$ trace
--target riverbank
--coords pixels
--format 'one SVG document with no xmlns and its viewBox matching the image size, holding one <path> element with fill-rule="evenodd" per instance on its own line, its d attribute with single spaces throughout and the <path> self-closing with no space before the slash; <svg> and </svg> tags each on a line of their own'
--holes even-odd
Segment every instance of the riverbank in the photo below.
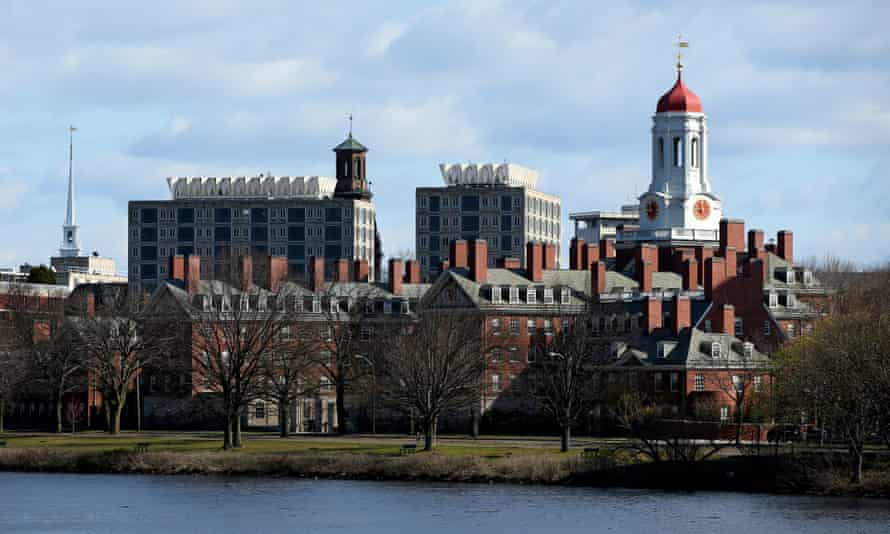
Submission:
<svg viewBox="0 0 890 534">
<path fill-rule="evenodd" d="M 885 461 L 875 462 L 867 469 L 864 484 L 850 485 L 840 458 L 824 455 L 803 458 L 786 456 L 736 456 L 689 464 L 669 463 L 645 463 L 599 458 L 586 458 L 575 453 L 559 454 L 457 455 L 426 453 L 400 456 L 334 451 L 315 451 L 303 454 L 286 453 L 208 452 L 137 452 L 125 449 L 84 451 L 43 448 L 0 448 L 0 471 L 107 474 L 206 475 L 374 480 L 528 484 L 577 486 L 726 491 L 882 497 L 890 497 L 890 468 Z"/>
</svg>

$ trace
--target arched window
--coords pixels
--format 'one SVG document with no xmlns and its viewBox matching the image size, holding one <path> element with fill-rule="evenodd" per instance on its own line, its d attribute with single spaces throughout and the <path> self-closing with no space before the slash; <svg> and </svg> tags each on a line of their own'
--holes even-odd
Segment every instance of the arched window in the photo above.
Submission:
<svg viewBox="0 0 890 534">
<path fill-rule="evenodd" d="M 683 167 L 683 145 L 681 137 L 673 137 L 673 163 L 675 167 Z"/>
<path fill-rule="evenodd" d="M 697 137 L 693 137 L 691 141 L 691 147 L 690 156 L 691 168 L 698 168 L 698 159 L 699 161 L 698 155 L 699 145 Z"/>
<path fill-rule="evenodd" d="M 356 159 L 355 162 L 355 176 L 360 176 L 360 159 Z"/>
<path fill-rule="evenodd" d="M 664 138 L 659 138 L 658 141 L 658 153 L 657 151 L 658 157 L 658 168 L 664 168 L 665 151 L 664 142 Z"/>
</svg>

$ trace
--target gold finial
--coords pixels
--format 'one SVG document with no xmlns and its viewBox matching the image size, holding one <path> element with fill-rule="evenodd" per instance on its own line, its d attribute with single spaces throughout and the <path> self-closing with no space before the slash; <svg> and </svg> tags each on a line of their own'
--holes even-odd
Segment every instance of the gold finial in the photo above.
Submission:
<svg viewBox="0 0 890 534">
<path fill-rule="evenodd" d="M 690 47 L 688 41 L 683 40 L 682 35 L 678 35 L 678 40 L 676 45 L 678 49 L 677 56 L 677 67 L 678 71 L 682 71 L 683 66 L 682 61 L 682 49 Z"/>
</svg>

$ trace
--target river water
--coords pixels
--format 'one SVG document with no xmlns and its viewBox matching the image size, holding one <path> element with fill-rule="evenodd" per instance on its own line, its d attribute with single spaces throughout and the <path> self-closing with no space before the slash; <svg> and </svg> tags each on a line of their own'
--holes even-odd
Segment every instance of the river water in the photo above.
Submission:
<svg viewBox="0 0 890 534">
<path fill-rule="evenodd" d="M 121 533 L 132 534 L 297 532 L 302 533 L 469 533 L 530 532 L 550 534 L 583 533 L 634 533 L 681 532 L 685 534 L 730 532 L 782 534 L 789 533 L 890 533 L 890 500 L 713 493 L 697 493 L 504 485 L 424 484 L 409 483 L 163 476 L 26 474 L 0 473 L 0 533 Z"/>
</svg>

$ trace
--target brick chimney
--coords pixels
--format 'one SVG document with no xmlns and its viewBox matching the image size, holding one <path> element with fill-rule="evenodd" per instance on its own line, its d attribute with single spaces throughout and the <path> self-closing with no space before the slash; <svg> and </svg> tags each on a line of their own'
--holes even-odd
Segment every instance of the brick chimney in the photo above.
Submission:
<svg viewBox="0 0 890 534">
<path fill-rule="evenodd" d="M 699 270 L 697 261 L 693 258 L 692 258 L 683 263 L 683 270 L 682 274 L 683 278 L 683 289 L 689 291 L 696 291 L 699 287 L 698 272 Z"/>
<path fill-rule="evenodd" d="M 334 280 L 338 282 L 345 282 L 349 281 L 349 260 L 346 258 L 340 258 L 335 261 L 334 266 Z"/>
<path fill-rule="evenodd" d="M 415 260 L 407 260 L 405 267 L 405 283 L 414 284 L 420 283 L 421 279 L 421 275 L 420 264 Z"/>
<path fill-rule="evenodd" d="M 539 242 L 529 242 L 526 246 L 526 269 L 528 278 L 535 282 L 539 282 L 543 281 L 543 265 L 544 261 L 543 256 L 543 245 Z"/>
<path fill-rule="evenodd" d="M 592 296 L 596 297 L 606 292 L 606 275 L 605 262 L 599 261 L 595 261 L 590 265 L 591 283 L 591 288 Z"/>
<path fill-rule="evenodd" d="M 185 259 L 183 255 L 175 255 L 170 257 L 169 275 L 169 279 L 184 281 L 185 279 Z"/>
<path fill-rule="evenodd" d="M 310 281 L 310 289 L 317 292 L 323 289 L 324 283 L 324 257 L 311 256 L 309 261 Z"/>
<path fill-rule="evenodd" d="M 243 292 L 250 292 L 253 285 L 253 266 L 252 257 L 248 256 L 241 256 L 239 259 L 239 268 L 240 290 Z"/>
<path fill-rule="evenodd" d="M 674 334 L 679 335 L 685 328 L 689 328 L 691 325 L 691 304 L 688 296 L 682 296 L 678 295 L 674 300 L 673 306 L 674 326 Z"/>
<path fill-rule="evenodd" d="M 725 265 L 725 276 L 727 280 L 731 279 L 736 277 L 738 271 L 737 250 L 735 247 L 732 246 L 721 249 L 721 255 L 724 259 Z"/>
<path fill-rule="evenodd" d="M 743 220 L 723 218 L 719 222 L 720 248 L 735 247 L 737 251 L 743 251 L 745 247 L 745 229 Z"/>
<path fill-rule="evenodd" d="M 764 231 L 757 229 L 748 230 L 747 249 L 749 257 L 761 258 L 760 253 L 764 252 Z"/>
<path fill-rule="evenodd" d="M 544 259 L 543 270 L 555 270 L 557 267 L 557 245 L 552 243 L 548 243 L 544 245 Z"/>
<path fill-rule="evenodd" d="M 700 283 L 704 284 L 705 276 L 705 266 L 707 259 L 713 256 L 713 248 L 699 246 L 695 248 L 695 258 L 698 264 L 699 271 L 698 276 Z"/>
<path fill-rule="evenodd" d="M 470 263 L 470 276 L 472 280 L 478 283 L 483 283 L 487 282 L 488 254 L 487 242 L 482 239 L 474 239 L 470 247 L 469 261 Z"/>
<path fill-rule="evenodd" d="M 592 243 L 588 243 L 584 250 L 584 256 L 582 261 L 583 269 L 589 269 L 591 264 L 595 261 L 600 261 L 600 249 L 598 244 Z"/>
<path fill-rule="evenodd" d="M 767 262 L 763 259 L 751 259 L 749 265 L 749 270 L 752 282 L 756 288 L 763 289 L 765 286 L 767 278 Z"/>
<path fill-rule="evenodd" d="M 654 267 L 652 261 L 643 261 L 639 266 L 638 274 L 639 289 L 641 292 L 648 293 L 652 291 Z"/>
<path fill-rule="evenodd" d="M 652 334 L 652 332 L 662 326 L 662 302 L 660 298 L 649 296 L 644 301 L 644 310 L 646 330 L 646 334 Z"/>
<path fill-rule="evenodd" d="M 659 271 L 658 250 L 654 244 L 648 243 L 639 243 L 635 250 L 635 257 L 637 269 L 639 270 L 643 262 L 650 262 L 652 265 L 653 271 Z"/>
<path fill-rule="evenodd" d="M 570 248 L 569 252 L 570 256 L 569 261 L 569 268 L 572 270 L 585 270 L 584 262 L 586 251 L 586 245 L 585 240 L 575 237 L 570 240 Z"/>
<path fill-rule="evenodd" d="M 268 273 L 267 280 L 270 292 L 276 293 L 280 290 L 281 282 L 287 278 L 288 268 L 287 257 L 283 256 L 270 256 L 268 263 Z"/>
<path fill-rule="evenodd" d="M 521 262 L 519 258 L 511 257 L 503 257 L 498 259 L 497 263 L 499 268 L 507 269 L 512 270 L 518 270 L 522 268 Z"/>
<path fill-rule="evenodd" d="M 777 255 L 787 261 L 788 263 L 793 264 L 793 232 L 789 230 L 780 230 L 777 235 Z"/>
<path fill-rule="evenodd" d="M 705 266 L 705 277 L 703 282 L 706 298 L 718 304 L 722 304 L 724 301 L 725 267 L 724 259 L 719 257 L 712 257 L 707 259 Z"/>
<path fill-rule="evenodd" d="M 201 260 L 200 256 L 194 255 L 189 255 L 186 260 L 185 279 L 187 290 L 190 296 L 198 295 L 201 277 Z"/>
<path fill-rule="evenodd" d="M 468 245 L 466 241 L 461 239 L 452 241 L 450 245 L 450 267 L 455 269 L 468 267 Z"/>
<path fill-rule="evenodd" d="M 720 332 L 725 334 L 734 335 L 735 313 L 733 305 L 725 304 L 720 309 Z"/>
<path fill-rule="evenodd" d="M 363 259 L 359 259 L 354 261 L 354 280 L 357 282 L 369 282 L 369 266 L 368 261 Z"/>
<path fill-rule="evenodd" d="M 615 243 L 613 239 L 601 239 L 599 243 L 599 249 L 600 259 L 613 258 L 616 256 Z"/>
<path fill-rule="evenodd" d="M 403 295 L 402 287 L 403 281 L 402 282 L 403 270 L 403 261 L 398 258 L 391 258 L 389 261 L 389 287 L 391 292 L 395 295 Z"/>
</svg>

